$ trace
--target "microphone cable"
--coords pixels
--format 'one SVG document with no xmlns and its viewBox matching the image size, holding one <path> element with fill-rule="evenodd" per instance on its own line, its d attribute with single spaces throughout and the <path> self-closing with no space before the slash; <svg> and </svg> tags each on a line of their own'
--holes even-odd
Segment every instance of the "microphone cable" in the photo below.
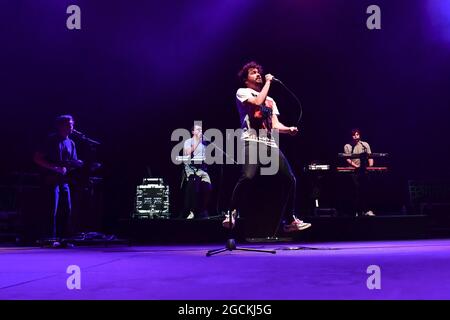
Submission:
<svg viewBox="0 0 450 320">
<path fill-rule="evenodd" d="M 275 81 L 279 83 L 293 96 L 297 103 L 299 108 L 299 114 L 298 119 L 296 123 L 296 125 L 298 128 L 303 115 L 303 108 L 301 103 L 299 99 L 292 90 L 289 89 L 283 82 L 278 79 Z"/>
</svg>

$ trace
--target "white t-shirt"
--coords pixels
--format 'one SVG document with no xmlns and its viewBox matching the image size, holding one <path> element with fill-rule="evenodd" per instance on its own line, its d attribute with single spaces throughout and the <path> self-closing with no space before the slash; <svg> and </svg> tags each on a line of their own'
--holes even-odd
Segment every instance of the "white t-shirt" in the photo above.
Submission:
<svg viewBox="0 0 450 320">
<path fill-rule="evenodd" d="M 370 146 L 367 142 L 363 141 L 359 141 L 354 147 L 350 144 L 346 144 L 344 147 L 344 153 L 349 154 L 360 154 L 366 152 L 369 154 L 372 153 L 371 150 Z M 357 158 L 355 159 L 351 159 L 353 163 L 357 164 L 355 165 L 360 165 L 361 161 Z"/>
<path fill-rule="evenodd" d="M 196 158 L 205 157 L 205 146 L 203 143 L 199 143 L 192 155 L 193 158 Z M 184 148 L 190 148 L 194 146 L 195 144 L 193 138 L 189 138 L 191 139 L 187 139 L 184 143 Z"/>
<path fill-rule="evenodd" d="M 203 143 L 199 143 L 195 150 L 194 150 L 192 154 L 185 156 L 191 156 L 192 160 L 184 161 L 185 169 L 188 176 L 194 173 L 194 171 L 201 171 L 206 170 L 206 166 L 204 162 L 205 160 L 205 155 L 206 147 Z M 191 139 L 187 139 L 184 143 L 184 149 L 188 148 L 192 148 L 195 144 L 193 138 L 189 138 Z"/>
<path fill-rule="evenodd" d="M 256 141 L 271 145 L 276 146 L 275 142 L 273 138 L 265 139 L 250 135 L 249 130 L 252 129 L 257 130 L 262 129 L 257 120 L 257 112 L 255 112 L 256 107 L 246 102 L 249 98 L 255 97 L 260 93 L 254 89 L 248 88 L 239 88 L 236 93 L 236 103 L 238 110 L 240 118 L 241 127 L 244 131 L 242 137 L 243 140 Z M 272 113 L 278 116 L 280 114 L 277 106 L 275 101 L 271 97 L 267 96 L 265 100 L 264 105 L 269 108 L 272 109 Z"/>
</svg>

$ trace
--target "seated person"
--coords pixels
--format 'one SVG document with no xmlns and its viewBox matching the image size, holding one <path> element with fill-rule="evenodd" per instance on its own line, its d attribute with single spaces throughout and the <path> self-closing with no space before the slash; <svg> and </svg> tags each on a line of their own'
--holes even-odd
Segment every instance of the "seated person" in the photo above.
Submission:
<svg viewBox="0 0 450 320">
<path fill-rule="evenodd" d="M 207 172 L 207 165 L 202 161 L 194 161 L 185 161 L 184 166 L 184 177 L 187 183 L 185 190 L 184 209 L 183 207 L 182 217 L 190 219 L 193 218 L 206 218 L 209 216 L 208 211 L 209 198 L 212 190 L 210 177 Z M 202 131 L 202 127 L 198 125 L 194 125 L 192 129 L 192 138 L 185 141 L 183 151 L 184 156 L 188 156 L 192 159 L 202 159 L 204 160 L 206 147 L 203 141 Z"/>
</svg>

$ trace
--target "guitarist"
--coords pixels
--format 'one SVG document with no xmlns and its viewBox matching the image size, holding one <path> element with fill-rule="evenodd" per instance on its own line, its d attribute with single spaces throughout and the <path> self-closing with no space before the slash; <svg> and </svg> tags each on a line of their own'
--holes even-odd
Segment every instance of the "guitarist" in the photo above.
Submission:
<svg viewBox="0 0 450 320">
<path fill-rule="evenodd" d="M 71 235 L 72 219 L 72 211 L 69 181 L 67 179 L 69 172 L 82 166 L 83 162 L 77 158 L 75 142 L 68 137 L 74 130 L 74 118 L 70 115 L 62 115 L 57 117 L 55 122 L 56 132 L 48 136 L 44 142 L 35 153 L 33 159 L 36 164 L 44 170 L 44 177 L 45 189 L 49 192 L 49 196 L 48 200 L 51 207 L 52 230 L 51 231 L 52 236 L 55 240 L 54 246 L 60 246 L 59 239 L 67 237 Z"/>
</svg>

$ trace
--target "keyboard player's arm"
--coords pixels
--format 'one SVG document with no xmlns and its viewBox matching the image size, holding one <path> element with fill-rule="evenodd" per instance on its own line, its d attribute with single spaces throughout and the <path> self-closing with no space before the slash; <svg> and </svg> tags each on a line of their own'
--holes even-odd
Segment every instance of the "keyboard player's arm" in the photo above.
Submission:
<svg viewBox="0 0 450 320">
<path fill-rule="evenodd" d="M 353 149 L 351 145 L 350 144 L 346 144 L 344 147 L 344 153 L 347 154 L 352 154 L 352 149 Z M 348 158 L 346 160 L 350 167 L 351 166 L 355 168 L 359 168 L 359 165 L 354 162 L 353 159 Z"/>
</svg>

